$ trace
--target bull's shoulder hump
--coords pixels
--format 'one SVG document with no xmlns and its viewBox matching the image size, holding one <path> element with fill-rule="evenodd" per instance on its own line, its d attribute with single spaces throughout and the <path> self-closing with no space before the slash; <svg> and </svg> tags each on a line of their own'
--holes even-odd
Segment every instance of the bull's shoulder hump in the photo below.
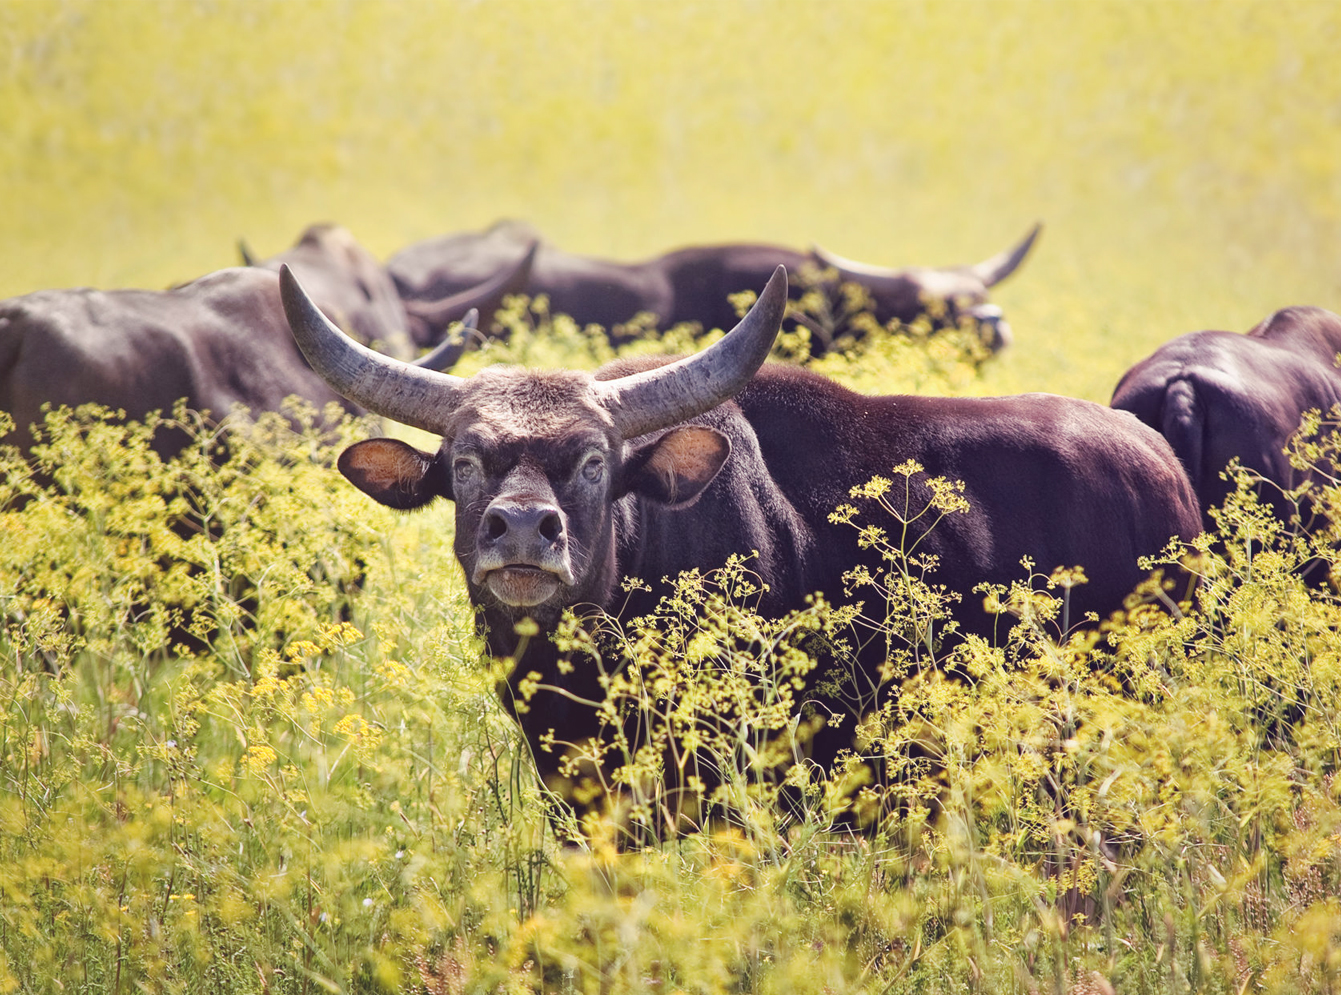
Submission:
<svg viewBox="0 0 1341 995">
<path fill-rule="evenodd" d="M 1246 337 L 1261 343 L 1264 348 L 1273 347 L 1313 359 L 1331 369 L 1335 368 L 1335 358 L 1341 350 L 1341 316 L 1320 307 L 1308 306 L 1295 306 L 1276 311 L 1248 333 Z"/>
</svg>

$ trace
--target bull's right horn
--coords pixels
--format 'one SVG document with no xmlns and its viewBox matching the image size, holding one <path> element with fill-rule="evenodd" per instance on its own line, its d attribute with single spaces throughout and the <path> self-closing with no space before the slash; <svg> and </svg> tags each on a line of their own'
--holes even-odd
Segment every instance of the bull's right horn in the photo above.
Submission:
<svg viewBox="0 0 1341 995">
<path fill-rule="evenodd" d="M 788 296 L 787 274 L 784 266 L 778 266 L 757 301 L 732 331 L 700 353 L 663 366 L 613 380 L 596 382 L 601 401 L 624 438 L 630 438 L 678 423 L 710 409 L 734 396 L 750 379 L 767 358 L 782 324 Z"/>
<path fill-rule="evenodd" d="M 991 287 L 1013 273 L 1019 266 L 1032 248 L 1042 229 L 1042 222 L 1036 224 L 1019 244 L 971 267 L 970 271 L 987 287 Z"/>
<path fill-rule="evenodd" d="M 313 369 L 338 393 L 369 411 L 436 434 L 442 434 L 463 384 L 463 378 L 395 360 L 359 344 L 330 322 L 305 292 L 287 265 L 280 265 L 280 291 L 285 312 L 296 342 Z"/>
</svg>

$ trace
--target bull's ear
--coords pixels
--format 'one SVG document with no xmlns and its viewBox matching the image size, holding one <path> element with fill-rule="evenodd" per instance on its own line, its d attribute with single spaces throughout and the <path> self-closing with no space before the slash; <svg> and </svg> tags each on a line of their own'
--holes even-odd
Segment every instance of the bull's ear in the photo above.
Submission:
<svg viewBox="0 0 1341 995">
<path fill-rule="evenodd" d="M 422 452 L 399 440 L 379 438 L 356 443 L 341 454 L 337 463 L 340 472 L 358 488 L 382 504 L 401 511 L 422 507 L 438 496 L 450 497 L 445 478 L 433 456 Z"/>
<path fill-rule="evenodd" d="M 687 507 L 695 502 L 720 471 L 730 453 L 730 440 L 717 430 L 702 426 L 690 425 L 673 429 L 655 441 L 631 453 L 624 466 L 624 493 L 634 492 L 674 508 Z"/>
</svg>

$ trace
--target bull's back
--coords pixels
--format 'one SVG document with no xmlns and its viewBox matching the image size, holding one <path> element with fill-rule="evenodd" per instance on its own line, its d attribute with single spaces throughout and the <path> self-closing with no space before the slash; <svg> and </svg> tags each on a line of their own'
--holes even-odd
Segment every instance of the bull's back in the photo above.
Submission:
<svg viewBox="0 0 1341 995">
<path fill-rule="evenodd" d="M 918 549 L 941 557 L 936 580 L 965 594 L 978 581 L 1006 582 L 1024 577 L 1020 559 L 1028 555 L 1045 575 L 1056 567 L 1084 566 L 1091 581 L 1078 594 L 1081 610 L 1111 611 L 1142 578 L 1138 557 L 1158 552 L 1175 534 L 1187 540 L 1201 531 L 1196 499 L 1183 470 L 1164 439 L 1132 417 L 1086 402 L 1046 395 L 962 399 L 862 396 L 801 370 L 766 367 L 737 399 L 756 431 L 774 479 L 817 531 L 828 587 L 860 558 L 879 566 L 876 555 L 857 549 L 855 528 L 827 520 L 837 504 L 857 504 L 863 524 L 876 524 L 897 536 L 900 526 L 871 501 L 852 500 L 850 489 L 877 475 L 896 479 L 895 504 L 902 504 L 902 481 L 893 468 L 913 459 L 927 474 L 964 482 L 969 511 L 943 516 L 918 544 Z M 915 476 L 911 507 L 915 513 L 930 500 L 930 491 Z M 915 538 L 933 516 L 924 516 L 911 527 Z"/>
</svg>

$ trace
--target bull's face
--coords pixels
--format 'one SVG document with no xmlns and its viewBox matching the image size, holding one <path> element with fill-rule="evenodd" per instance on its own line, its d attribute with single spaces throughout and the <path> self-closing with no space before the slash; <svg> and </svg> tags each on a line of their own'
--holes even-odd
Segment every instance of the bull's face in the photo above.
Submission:
<svg viewBox="0 0 1341 995">
<path fill-rule="evenodd" d="M 458 505 L 456 551 L 477 601 L 488 599 L 513 609 L 533 609 L 556 603 L 572 603 L 589 584 L 594 564 L 609 547 L 611 524 L 610 466 L 618 454 L 594 425 L 536 445 L 539 440 L 499 436 L 490 425 L 475 424 L 454 441 L 443 457 L 450 462 L 451 489 Z"/>
<path fill-rule="evenodd" d="M 376 439 L 356 444 L 340 456 L 339 467 L 348 479 L 378 501 L 396 508 L 418 508 L 441 496 L 456 503 L 455 552 L 463 567 L 473 602 L 511 617 L 530 616 L 552 624 L 564 608 L 578 603 L 604 603 L 616 582 L 614 556 L 619 501 L 632 494 L 676 508 L 692 504 L 716 475 L 729 455 L 729 441 L 714 429 L 693 425 L 676 427 L 649 442 L 626 444 L 597 399 L 590 375 L 565 372 L 537 373 L 497 367 L 473 377 L 437 454 L 424 453 L 396 440 Z"/>
<path fill-rule="evenodd" d="M 539 372 L 496 366 L 467 379 L 392 360 L 354 343 L 321 314 L 287 268 L 281 270 L 281 295 L 294 336 L 311 365 L 336 391 L 372 411 L 442 436 L 444 442 L 434 455 L 390 439 L 367 440 L 343 452 L 338 465 L 349 479 L 380 502 L 396 508 L 417 508 L 441 496 L 457 502 L 456 550 L 476 605 L 552 622 L 562 607 L 584 601 L 603 603 L 614 585 L 615 520 L 623 500 L 634 493 L 676 508 L 693 502 L 711 481 L 730 454 L 727 438 L 707 427 L 681 424 L 732 397 L 764 362 L 780 327 L 787 299 L 786 272 L 779 266 L 752 309 L 731 332 L 696 356 L 608 380 L 575 371 Z"/>
</svg>

